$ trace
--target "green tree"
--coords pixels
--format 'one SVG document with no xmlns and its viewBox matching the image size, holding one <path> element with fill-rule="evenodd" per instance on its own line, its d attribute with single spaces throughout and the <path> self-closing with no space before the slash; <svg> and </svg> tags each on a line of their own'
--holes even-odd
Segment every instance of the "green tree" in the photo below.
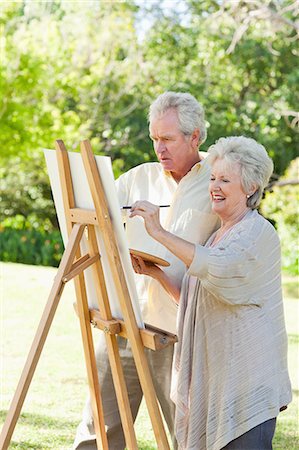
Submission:
<svg viewBox="0 0 299 450">
<path fill-rule="evenodd" d="M 264 144 L 274 161 L 276 173 L 280 175 L 297 154 L 299 141 L 298 126 L 293 119 L 292 114 L 297 117 L 298 94 L 294 88 L 299 83 L 297 36 L 295 17 L 295 9 L 286 7 L 295 2 L 280 1 L 281 10 L 273 11 L 272 2 L 232 2 L 207 0 L 202 2 L 192 1 L 185 2 L 189 7 L 185 22 L 179 21 L 176 13 L 173 18 L 161 15 L 156 19 L 145 43 L 145 53 L 155 67 L 155 84 L 160 91 L 168 88 L 187 90 L 194 94 L 204 104 L 209 125 L 208 146 L 221 136 L 246 134 Z M 259 16 L 250 13 L 258 3 L 266 14 Z M 281 27 L 273 28 L 273 19 L 271 14 L 281 17 Z M 246 30 L 243 21 L 252 16 L 252 20 L 246 22 Z"/>
<path fill-rule="evenodd" d="M 5 2 L 1 4 L 0 17 L 1 48 L 0 69 L 0 165 L 1 169 L 0 220 L 18 214 L 30 219 L 21 223 L 51 223 L 55 228 L 56 220 L 42 151 L 44 147 L 53 148 L 55 139 L 63 139 L 69 151 L 77 151 L 80 140 L 89 139 L 96 154 L 111 155 L 115 176 L 144 161 L 154 160 L 155 156 L 148 135 L 147 114 L 149 103 L 164 90 L 189 91 L 202 102 L 206 110 L 208 137 L 204 150 L 220 136 L 244 134 L 255 138 L 265 146 L 274 160 L 277 179 L 282 174 L 289 163 L 297 155 L 298 143 L 298 94 L 294 88 L 299 82 L 297 38 L 298 26 L 295 20 L 295 1 L 262 1 L 176 0 L 166 8 L 158 1 L 102 2 L 98 0 L 81 2 L 67 2 L 59 0 L 35 1 L 24 0 L 19 2 Z"/>
<path fill-rule="evenodd" d="M 262 212 L 265 217 L 269 217 L 273 220 L 280 237 L 281 241 L 283 260 L 283 267 L 286 271 L 295 275 L 299 275 L 299 244 L 298 235 L 299 191 L 298 173 L 299 171 L 299 157 L 292 161 L 282 177 L 280 178 L 280 182 L 273 186 L 271 190 L 267 192 L 264 200 L 262 203 Z"/>
<path fill-rule="evenodd" d="M 41 148 L 52 147 L 55 139 L 63 137 L 69 149 L 77 148 L 80 140 L 89 138 L 96 152 L 111 155 L 117 173 L 149 157 L 145 153 L 146 101 L 144 89 L 147 74 L 143 61 L 143 56 L 137 39 L 134 21 L 136 7 L 130 3 L 86 2 L 79 7 L 76 2 L 43 1 L 32 2 L 25 1 L 6 4 L 1 13 L 3 47 L 0 67 L 2 78 L 0 93 L 3 99 L 2 120 L 0 139 L 2 160 L 18 155 L 24 159 L 41 158 Z"/>
<path fill-rule="evenodd" d="M 86 2 L 78 7 L 77 2 L 43 1 L 31 2 L 25 1 L 16 3 L 4 3 L 0 13 L 2 46 L 0 65 L 1 76 L 0 95 L 2 99 L 0 145 L 0 162 L 3 169 L 0 220 L 8 215 L 23 214 L 26 207 L 28 214 L 36 213 L 42 221 L 46 215 L 55 223 L 54 208 L 47 208 L 51 199 L 42 148 L 53 148 L 55 139 L 62 138 L 69 150 L 78 150 L 80 140 L 90 139 L 95 152 L 112 156 L 116 177 L 121 171 L 150 158 L 145 149 L 149 143 L 146 131 L 146 97 L 143 93 L 147 71 L 143 70 L 142 55 L 135 31 L 134 20 L 136 7 L 129 3 Z"/>
</svg>

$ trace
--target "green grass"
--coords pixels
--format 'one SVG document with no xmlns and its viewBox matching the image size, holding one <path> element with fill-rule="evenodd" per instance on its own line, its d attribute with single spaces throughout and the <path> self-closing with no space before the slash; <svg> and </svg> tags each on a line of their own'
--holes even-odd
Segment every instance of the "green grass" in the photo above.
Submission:
<svg viewBox="0 0 299 450">
<path fill-rule="evenodd" d="M 83 353 L 78 320 L 73 310 L 74 292 L 72 283 L 65 288 L 40 360 L 28 393 L 9 448 L 21 450 L 68 450 L 72 443 L 88 390 L 86 382 Z M 53 268 L 9 263 L 1 263 L 0 330 L 1 354 L 0 365 L 1 382 L 0 391 L 0 424 L 4 421 L 11 399 L 16 387 L 57 270 Z M 299 387 L 298 372 L 298 324 L 299 308 L 297 279 L 285 276 L 284 283 L 286 321 L 289 338 L 289 363 L 294 399 L 287 410 L 279 415 L 274 446 L 274 450 L 295 450 L 299 449 L 298 428 L 298 391 Z M 136 431 L 140 450 L 154 450 L 156 446 L 145 406 L 143 403 L 136 424 Z M 101 332 L 95 329 L 95 334 Z"/>
</svg>

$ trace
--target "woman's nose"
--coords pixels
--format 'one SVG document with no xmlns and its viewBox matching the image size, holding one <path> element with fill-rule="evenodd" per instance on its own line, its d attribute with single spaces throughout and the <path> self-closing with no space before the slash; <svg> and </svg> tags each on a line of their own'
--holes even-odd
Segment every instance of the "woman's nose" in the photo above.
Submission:
<svg viewBox="0 0 299 450">
<path fill-rule="evenodd" d="M 219 190 L 220 188 L 219 182 L 216 180 L 211 180 L 210 185 L 213 191 L 214 190 Z"/>
</svg>

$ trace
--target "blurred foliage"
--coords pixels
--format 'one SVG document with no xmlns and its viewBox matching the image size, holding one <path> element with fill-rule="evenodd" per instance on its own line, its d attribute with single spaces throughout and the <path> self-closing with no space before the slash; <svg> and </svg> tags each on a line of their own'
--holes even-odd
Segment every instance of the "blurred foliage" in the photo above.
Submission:
<svg viewBox="0 0 299 450">
<path fill-rule="evenodd" d="M 208 129 L 208 138 L 203 150 L 221 136 L 244 134 L 255 138 L 265 146 L 274 160 L 277 178 L 283 173 L 290 161 L 297 156 L 299 135 L 294 119 L 298 102 L 298 92 L 294 87 L 299 84 L 298 47 L 293 23 L 295 15 L 294 2 L 287 0 L 276 2 L 257 0 L 253 3 L 246 0 L 232 2 L 209 0 L 173 0 L 171 6 L 163 7 L 163 1 L 150 1 L 102 2 L 98 0 L 81 2 L 54 0 L 25 0 L 16 2 L 2 2 L 0 12 L 1 55 L 0 62 L 0 165 L 1 169 L 0 222 L 17 214 L 27 217 L 34 215 L 37 224 L 44 225 L 46 217 L 55 229 L 57 225 L 42 148 L 54 148 L 54 139 L 63 139 L 68 150 L 77 151 L 81 140 L 89 139 L 95 153 L 112 157 L 115 176 L 142 162 L 154 160 L 155 156 L 148 135 L 147 114 L 149 105 L 154 98 L 165 90 L 189 91 L 205 106 Z M 261 17 L 253 9 L 259 6 L 265 11 Z"/>
<path fill-rule="evenodd" d="M 3 42 L 1 64 L 2 79 L 0 90 L 3 101 L 1 134 L 0 139 L 3 159 L 16 154 L 26 159 L 39 159 L 44 169 L 44 164 L 41 149 L 45 147 L 53 148 L 54 139 L 63 138 L 70 151 L 76 149 L 80 140 L 89 137 L 96 152 L 108 154 L 114 160 L 126 157 L 126 163 L 132 165 L 144 160 L 144 155 L 138 154 L 138 135 L 146 123 L 145 116 L 146 105 L 139 100 L 141 96 L 138 92 L 143 83 L 141 72 L 136 70 L 141 56 L 134 27 L 134 7 L 126 3 L 90 2 L 80 3 L 80 9 L 76 2 L 40 1 L 33 2 L 26 1 L 15 3 L 5 3 L 1 8 Z M 130 135 L 134 136 L 134 147 L 131 143 Z M 117 162 L 122 170 L 123 163 Z"/>
<path fill-rule="evenodd" d="M 299 212 L 299 184 L 295 185 L 286 184 L 281 186 L 274 186 L 270 192 L 267 192 L 265 198 L 262 203 L 261 211 L 264 216 L 269 217 L 273 220 L 281 240 L 283 268 L 288 272 L 294 274 L 299 274 L 299 226 L 298 222 Z M 290 165 L 280 180 L 298 180 L 299 166 L 299 156 Z"/>
<path fill-rule="evenodd" d="M 56 214 L 48 178 L 46 172 L 40 168 L 40 161 L 35 159 L 27 161 L 27 167 L 20 157 L 11 157 L 8 164 L 0 169 L 0 181 L 1 203 L 0 211 L 3 219 L 8 227 L 9 219 L 17 215 L 24 217 L 30 215 L 31 219 L 29 222 L 32 228 L 39 228 L 41 224 L 45 227 L 47 231 L 51 231 L 58 226 Z"/>
<path fill-rule="evenodd" d="M 18 215 L 12 218 L 7 218 L 0 226 L 0 260 L 3 261 L 15 262 L 38 265 L 51 266 L 57 267 L 59 265 L 64 248 L 59 230 L 48 231 L 49 224 L 46 220 L 43 226 L 40 221 L 38 228 L 35 216 L 26 218 L 24 216 Z"/>
<path fill-rule="evenodd" d="M 151 30 L 145 44 L 150 57 L 157 69 L 155 73 L 155 85 L 162 89 L 188 90 L 200 100 L 205 107 L 209 130 L 207 141 L 205 145 L 209 145 L 222 136 L 243 134 L 254 138 L 265 146 L 275 163 L 275 171 L 279 175 L 284 171 L 290 161 L 298 155 L 299 133 L 298 126 L 291 127 L 285 112 L 295 111 L 298 106 L 299 95 L 295 88 L 299 83 L 298 56 L 298 41 L 292 26 L 273 30 L 271 18 L 252 22 L 248 27 L 246 33 L 238 42 L 233 52 L 229 52 L 230 45 L 239 26 L 234 17 L 225 10 L 220 12 L 220 6 L 223 2 L 206 0 L 206 1 L 189 1 L 190 9 L 189 25 L 185 26 L 180 25 L 166 17 L 159 18 Z M 237 5 L 239 1 L 226 3 Z M 269 2 L 260 2 L 262 7 Z M 279 2 L 286 5 L 291 2 Z M 170 51 L 170 47 L 177 50 Z"/>
</svg>

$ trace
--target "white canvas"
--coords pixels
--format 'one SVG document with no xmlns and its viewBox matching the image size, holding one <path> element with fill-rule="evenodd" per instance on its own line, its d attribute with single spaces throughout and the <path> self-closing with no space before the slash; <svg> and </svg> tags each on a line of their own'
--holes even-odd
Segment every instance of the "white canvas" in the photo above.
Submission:
<svg viewBox="0 0 299 450">
<path fill-rule="evenodd" d="M 102 156 L 95 156 L 96 163 L 100 174 L 108 204 L 109 211 L 120 255 L 122 265 L 126 279 L 138 327 L 144 328 L 141 312 L 134 280 L 134 274 L 131 263 L 127 239 L 124 230 L 122 222 L 120 206 L 118 201 L 110 158 Z M 71 173 L 76 207 L 90 210 L 94 210 L 94 206 L 85 171 L 81 155 L 80 153 L 68 152 Z M 64 244 L 66 246 L 68 239 L 67 229 L 60 183 L 58 165 L 55 151 L 46 149 L 44 151 L 56 210 L 60 228 Z M 117 293 L 109 267 L 107 255 L 99 227 L 96 227 L 96 234 L 101 256 L 101 260 L 103 267 L 111 310 L 113 317 L 119 319 L 123 318 L 117 295 Z M 89 307 L 97 309 L 98 306 L 91 268 L 87 268 L 84 272 Z M 87 251 L 87 242 L 85 236 L 82 237 L 81 250 L 84 255 Z"/>
</svg>

